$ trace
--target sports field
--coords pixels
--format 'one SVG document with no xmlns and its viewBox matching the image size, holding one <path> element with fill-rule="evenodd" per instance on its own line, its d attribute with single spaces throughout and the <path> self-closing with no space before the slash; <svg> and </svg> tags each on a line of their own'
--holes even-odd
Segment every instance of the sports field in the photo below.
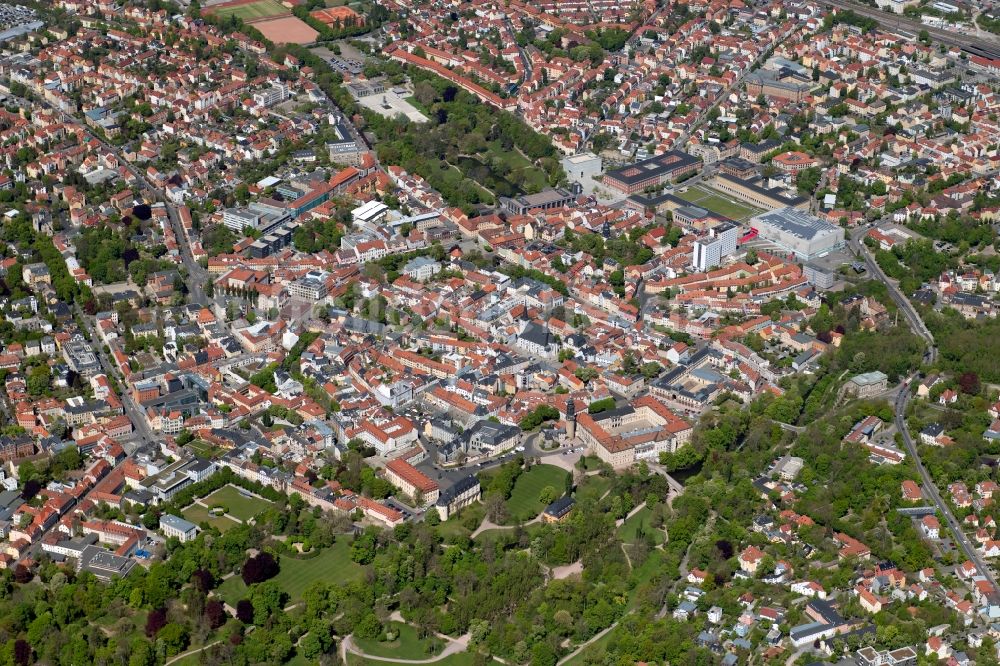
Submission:
<svg viewBox="0 0 1000 666">
<path fill-rule="evenodd" d="M 556 497 L 563 495 L 566 488 L 566 480 L 568 473 L 561 468 L 551 465 L 535 465 L 529 470 L 521 474 L 516 481 L 510 498 L 507 503 L 511 522 L 526 521 L 534 518 L 546 507 L 539 499 L 542 490 L 547 486 L 552 486 L 556 491 Z"/>
<path fill-rule="evenodd" d="M 724 194 L 704 185 L 699 184 L 689 188 L 687 192 L 682 193 L 678 192 L 677 196 L 693 204 L 717 214 L 738 221 L 743 221 L 763 211 L 735 200 Z"/>
<path fill-rule="evenodd" d="M 290 13 L 288 9 L 275 0 L 254 0 L 250 2 L 228 2 L 205 9 L 207 13 L 223 18 L 234 15 L 245 22 L 250 22 L 274 16 Z"/>
</svg>

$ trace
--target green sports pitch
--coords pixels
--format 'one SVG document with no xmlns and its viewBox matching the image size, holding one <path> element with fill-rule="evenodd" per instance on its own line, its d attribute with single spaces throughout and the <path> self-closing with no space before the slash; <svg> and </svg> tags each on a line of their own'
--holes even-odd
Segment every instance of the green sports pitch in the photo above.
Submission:
<svg viewBox="0 0 1000 666">
<path fill-rule="evenodd" d="M 207 9 L 208 12 L 221 18 L 227 18 L 233 14 L 245 22 L 247 22 L 282 15 L 290 13 L 288 9 L 275 0 L 256 0 L 256 1 L 244 4 L 226 4 Z"/>
<path fill-rule="evenodd" d="M 737 221 L 744 221 L 763 211 L 737 201 L 718 191 L 703 185 L 696 185 L 691 187 L 685 193 L 677 192 L 678 197 L 697 206 Z"/>
</svg>

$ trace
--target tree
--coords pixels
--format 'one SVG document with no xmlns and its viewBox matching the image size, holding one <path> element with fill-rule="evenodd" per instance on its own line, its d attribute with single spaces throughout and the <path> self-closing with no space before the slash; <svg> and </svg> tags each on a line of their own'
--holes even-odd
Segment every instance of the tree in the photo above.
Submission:
<svg viewBox="0 0 1000 666">
<path fill-rule="evenodd" d="M 549 643 L 543 640 L 536 643 L 532 649 L 531 654 L 531 666 L 555 666 L 557 661 L 557 657 L 555 652 Z"/>
<path fill-rule="evenodd" d="M 279 571 L 279 567 L 278 563 L 270 553 L 263 551 L 254 557 L 248 558 L 241 571 L 241 576 L 245 584 L 250 585 L 254 583 L 260 583 L 276 576 Z"/>
<path fill-rule="evenodd" d="M 381 624 L 376 616 L 373 612 L 369 612 L 361 618 L 355 627 L 354 634 L 358 637 L 364 639 L 374 639 L 381 635 L 383 630 Z"/>
<path fill-rule="evenodd" d="M 188 632 L 182 625 L 175 623 L 169 623 L 160 631 L 157 637 L 157 641 L 163 645 L 167 656 L 172 656 L 177 654 L 184 650 L 188 642 Z"/>
<path fill-rule="evenodd" d="M 32 662 L 33 652 L 31 645 L 26 641 L 18 638 L 14 643 L 12 653 L 13 662 L 18 666 L 27 666 Z"/>
<path fill-rule="evenodd" d="M 254 612 L 253 606 L 249 599 L 241 599 L 236 606 L 236 617 L 245 624 L 253 624 Z"/>
<path fill-rule="evenodd" d="M 977 373 L 969 371 L 962 374 L 958 380 L 958 385 L 962 392 L 971 395 L 977 395 L 980 391 L 980 380 Z"/>
<path fill-rule="evenodd" d="M 148 638 L 155 638 L 158 634 L 167 624 L 166 610 L 163 608 L 152 609 L 148 615 L 145 627 L 145 633 Z"/>
<path fill-rule="evenodd" d="M 215 629 L 226 623 L 227 615 L 223 603 L 215 599 L 211 599 L 206 603 L 204 615 L 210 629 Z"/>
<path fill-rule="evenodd" d="M 539 502 L 546 505 L 550 504 L 558 497 L 558 491 L 552 486 L 545 486 L 541 491 L 539 495 Z"/>
</svg>

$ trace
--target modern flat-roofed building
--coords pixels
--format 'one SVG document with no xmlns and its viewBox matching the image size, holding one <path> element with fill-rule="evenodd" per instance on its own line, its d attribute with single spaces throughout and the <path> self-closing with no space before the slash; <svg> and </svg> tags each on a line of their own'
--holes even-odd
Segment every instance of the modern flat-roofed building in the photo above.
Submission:
<svg viewBox="0 0 1000 666">
<path fill-rule="evenodd" d="M 888 387 L 888 378 L 886 374 L 879 371 L 873 371 L 857 375 L 849 380 L 846 386 L 846 390 L 859 398 L 866 398 L 877 395 L 886 391 Z"/>
<path fill-rule="evenodd" d="M 115 577 L 126 578 L 137 563 L 131 558 L 118 555 L 100 546 L 90 545 L 84 548 L 77 560 L 77 572 L 86 571 L 91 573 L 102 582 L 109 582 Z"/>
<path fill-rule="evenodd" d="M 223 225 L 239 234 L 243 233 L 246 228 L 258 232 L 264 233 L 292 219 L 288 211 L 272 207 L 265 204 L 256 203 L 244 208 L 231 208 L 223 210 Z"/>
<path fill-rule="evenodd" d="M 699 272 L 704 272 L 721 264 L 723 259 L 736 251 L 739 232 L 739 226 L 734 222 L 726 222 L 710 230 L 707 235 L 695 241 L 693 245 L 692 263 Z"/>
<path fill-rule="evenodd" d="M 843 229 L 801 210 L 789 207 L 772 211 L 755 216 L 749 222 L 750 226 L 758 231 L 761 237 L 783 250 L 790 252 L 800 259 L 806 261 L 826 254 L 845 245 L 845 238 Z"/>
<path fill-rule="evenodd" d="M 512 198 L 501 198 L 501 204 L 506 211 L 515 215 L 523 215 L 533 210 L 547 210 L 563 207 L 575 201 L 576 197 L 573 193 L 561 188 L 544 190 L 535 194 L 530 194 Z"/>
<path fill-rule="evenodd" d="M 686 153 L 678 151 L 669 151 L 660 155 L 605 173 L 603 183 L 609 187 L 625 194 L 632 194 L 643 191 L 647 188 L 656 188 L 682 176 L 697 170 L 700 164 L 700 160 Z"/>
<path fill-rule="evenodd" d="M 160 527 L 165 536 L 170 537 L 176 537 L 182 542 L 190 541 L 197 537 L 198 529 L 197 525 L 187 520 L 171 514 L 165 514 L 160 517 Z"/>
</svg>

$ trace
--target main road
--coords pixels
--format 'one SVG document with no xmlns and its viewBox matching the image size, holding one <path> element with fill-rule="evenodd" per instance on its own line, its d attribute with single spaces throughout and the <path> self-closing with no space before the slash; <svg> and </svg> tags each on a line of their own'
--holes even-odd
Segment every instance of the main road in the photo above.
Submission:
<svg viewBox="0 0 1000 666">
<path fill-rule="evenodd" d="M 906 409 L 911 396 L 911 385 L 905 382 L 897 396 L 895 403 L 895 421 L 897 429 L 901 433 L 906 449 L 913 460 L 923 483 L 923 492 L 937 507 L 951 531 L 957 544 L 981 574 L 993 585 L 994 591 L 992 598 L 995 604 L 1000 598 L 1000 591 L 993 573 L 980 554 L 969 541 L 950 508 L 944 500 L 934 482 L 920 458 L 906 422 Z"/>
<path fill-rule="evenodd" d="M 888 278 L 862 240 L 869 227 L 861 225 L 850 233 L 849 246 L 856 255 L 862 258 L 870 275 L 885 284 L 891 297 L 913 331 L 927 342 L 929 348 L 924 358 L 928 364 L 933 364 L 937 358 L 937 348 L 932 334 L 926 326 L 907 297 L 903 294 L 896 284 Z"/>
<path fill-rule="evenodd" d="M 954 540 L 969 560 L 973 562 L 980 573 L 994 586 L 993 601 L 1000 599 L 1000 591 L 993 573 L 964 533 L 961 525 L 942 496 L 922 461 L 906 421 L 907 406 L 912 395 L 912 383 L 917 375 L 910 375 L 900 386 L 894 405 L 896 427 L 902 437 L 906 450 L 913 461 L 921 478 L 924 493 L 935 505 L 953 534 Z M 850 246 L 864 261 L 871 276 L 885 284 L 891 296 L 915 333 L 927 341 L 929 346 L 925 358 L 930 365 L 937 359 L 937 348 L 933 337 L 911 303 L 892 281 L 888 279 L 867 248 L 860 240 L 868 227 L 864 226 L 853 231 L 850 238 Z"/>
</svg>

